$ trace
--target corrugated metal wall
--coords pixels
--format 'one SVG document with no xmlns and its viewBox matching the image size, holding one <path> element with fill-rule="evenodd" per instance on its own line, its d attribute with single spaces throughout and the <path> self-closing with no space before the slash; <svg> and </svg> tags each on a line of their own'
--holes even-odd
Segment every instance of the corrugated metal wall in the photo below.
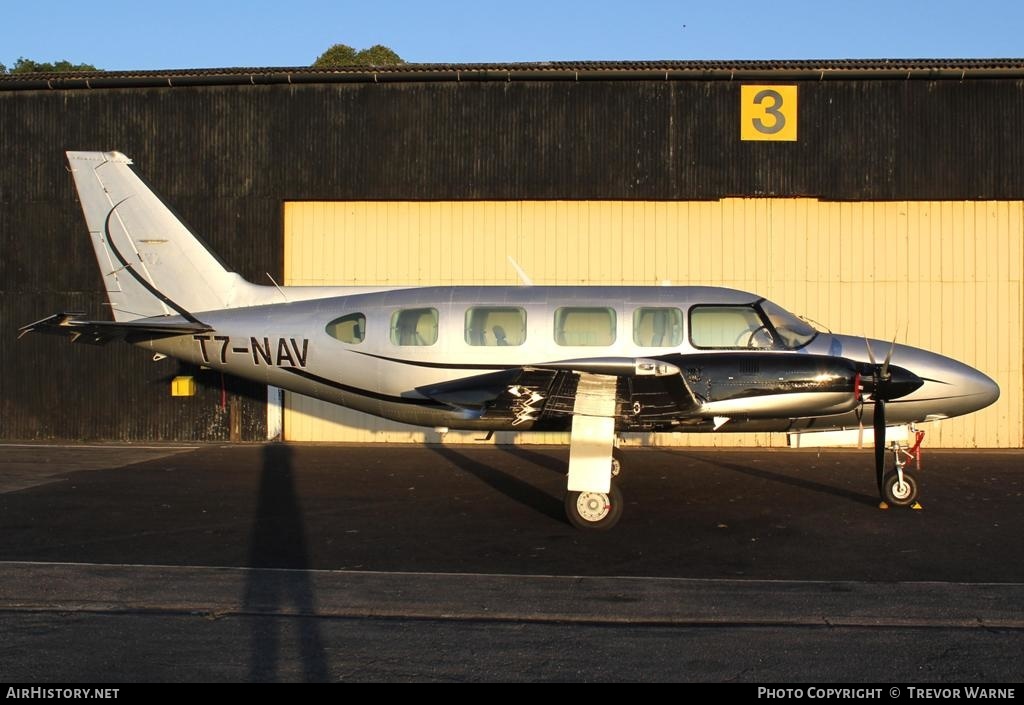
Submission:
<svg viewBox="0 0 1024 705">
<path fill-rule="evenodd" d="M 1003 393 L 996 405 L 973 415 L 926 426 L 931 447 L 1020 447 L 1024 438 L 1024 297 L 1021 286 L 1024 228 L 1024 201 L 825 203 L 814 199 L 727 199 L 715 202 L 529 201 L 400 203 L 394 202 L 289 202 L 285 208 L 285 282 L 296 285 L 353 284 L 516 284 L 518 278 L 506 258 L 512 255 L 538 285 L 599 284 L 627 285 L 682 284 L 721 285 L 760 293 L 791 310 L 826 324 L 834 331 L 902 341 L 959 359 L 986 372 L 998 382 Z M 434 431 L 395 424 L 291 394 L 286 401 L 285 434 L 292 440 L 418 442 L 440 440 Z M 663 434 L 633 438 L 631 442 L 673 445 L 784 445 L 780 434 Z M 565 434 L 497 434 L 498 442 L 567 442 Z M 466 442 L 482 434 L 451 432 L 445 442 Z"/>
<path fill-rule="evenodd" d="M 133 157 L 140 171 L 179 213 L 243 276 L 266 283 L 266 271 L 281 281 L 283 201 L 690 201 L 734 196 L 810 197 L 857 201 L 1024 199 L 1024 80 L 885 80 L 786 81 L 799 84 L 800 129 L 797 143 L 740 142 L 740 81 L 570 80 L 387 83 L 5 91 L 0 83 L 0 437 L 147 440 L 147 439 L 223 439 L 229 437 L 219 378 L 206 379 L 199 397 L 172 400 L 166 382 L 179 370 L 176 362 L 153 363 L 145 353 L 127 347 L 71 348 L 60 341 L 32 336 L 17 342 L 13 333 L 17 326 L 70 307 L 108 318 L 101 283 L 64 161 L 64 149 L 117 149 Z M 625 258 L 643 251 L 642 263 L 678 255 L 704 261 L 706 249 L 655 235 L 653 245 L 646 241 L 651 229 L 624 216 L 623 206 L 603 205 L 576 217 L 587 219 L 594 233 L 629 228 Z M 263 391 L 258 386 L 227 381 L 242 400 L 242 436 L 251 440 L 265 436 Z M 592 248 L 586 264 L 562 261 L 568 279 L 584 271 L 596 281 L 615 280 L 618 264 L 603 262 Z M 502 259 L 484 264 L 486 280 L 507 275 Z M 725 276 L 736 278 L 732 263 L 721 261 Z M 646 282 L 662 273 L 646 270 L 639 274 Z M 649 247 L 663 248 L 653 260 L 646 259 Z M 655 231 L 661 226 L 659 207 L 654 206 Z"/>
</svg>

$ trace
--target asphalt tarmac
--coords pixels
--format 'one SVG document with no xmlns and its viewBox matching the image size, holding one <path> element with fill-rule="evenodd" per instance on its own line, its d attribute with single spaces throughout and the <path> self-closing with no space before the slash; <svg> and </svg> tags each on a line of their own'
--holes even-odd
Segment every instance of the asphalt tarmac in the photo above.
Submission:
<svg viewBox="0 0 1024 705">
<path fill-rule="evenodd" d="M 626 449 L 621 483 L 626 503 L 624 518 L 611 533 L 579 533 L 562 516 L 566 448 L 457 446 L 401 447 L 273 444 L 187 447 L 0 445 L 0 682 L 84 682 L 300 680 L 886 682 L 1014 682 L 1024 677 L 1024 452 L 925 451 L 920 511 L 877 508 L 870 452 L 800 450 Z"/>
</svg>

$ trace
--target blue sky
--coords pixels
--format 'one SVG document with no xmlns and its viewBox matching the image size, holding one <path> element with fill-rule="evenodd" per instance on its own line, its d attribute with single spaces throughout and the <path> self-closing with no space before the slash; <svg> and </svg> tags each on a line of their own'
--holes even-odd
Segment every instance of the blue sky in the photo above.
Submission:
<svg viewBox="0 0 1024 705">
<path fill-rule="evenodd" d="M 405 0 L 293 0 L 289 3 L 265 0 L 176 0 L 172 3 L 108 0 L 101 2 L 0 0 L 0 62 L 10 66 L 20 55 L 43 62 L 63 59 L 91 63 L 107 70 L 309 65 L 326 47 L 339 42 L 362 48 L 379 43 L 390 46 L 409 62 L 502 62 L 564 60 L 930 58 L 1024 57 L 1024 3 L 1019 0 L 888 0 L 837 1 L 779 0 L 716 2 L 625 1 L 451 0 L 416 2 Z"/>
</svg>

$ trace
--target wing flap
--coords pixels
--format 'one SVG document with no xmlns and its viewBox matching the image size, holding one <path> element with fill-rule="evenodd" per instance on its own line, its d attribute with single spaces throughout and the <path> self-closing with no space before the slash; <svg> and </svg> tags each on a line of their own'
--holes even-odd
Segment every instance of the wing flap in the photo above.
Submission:
<svg viewBox="0 0 1024 705">
<path fill-rule="evenodd" d="M 418 388 L 418 392 L 431 399 L 491 419 L 507 419 L 512 426 L 531 427 L 538 421 L 555 417 L 566 419 L 576 414 L 609 417 L 637 417 L 649 415 L 662 421 L 691 416 L 701 405 L 676 366 L 658 360 L 643 358 L 596 358 L 553 362 L 513 368 Z M 607 380 L 595 387 L 594 379 Z"/>
</svg>

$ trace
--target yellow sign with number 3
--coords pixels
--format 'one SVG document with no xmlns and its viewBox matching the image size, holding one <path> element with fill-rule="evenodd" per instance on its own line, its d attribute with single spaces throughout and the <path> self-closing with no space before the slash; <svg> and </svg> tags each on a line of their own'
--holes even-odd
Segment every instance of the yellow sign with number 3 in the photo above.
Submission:
<svg viewBox="0 0 1024 705">
<path fill-rule="evenodd" d="M 741 116 L 740 135 L 742 141 L 797 141 L 797 117 L 798 113 L 797 86 L 761 85 L 743 85 L 741 89 Z"/>
</svg>

